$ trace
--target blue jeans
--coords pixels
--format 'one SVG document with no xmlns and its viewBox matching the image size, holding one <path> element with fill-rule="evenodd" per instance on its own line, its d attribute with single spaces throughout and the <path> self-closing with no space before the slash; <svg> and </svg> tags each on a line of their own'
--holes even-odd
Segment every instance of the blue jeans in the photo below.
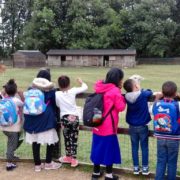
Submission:
<svg viewBox="0 0 180 180">
<path fill-rule="evenodd" d="M 180 141 L 176 140 L 175 140 L 157 139 L 157 158 L 156 175 L 155 180 L 163 180 L 165 179 L 166 165 L 167 167 L 167 179 L 170 180 L 174 180 L 176 179 L 177 163 L 178 158 L 179 144 Z"/>
<path fill-rule="evenodd" d="M 147 167 L 148 165 L 149 156 L 148 139 L 148 126 L 144 125 L 146 126 L 131 126 L 129 127 L 129 131 L 131 139 L 132 153 L 133 165 L 135 166 L 139 166 L 139 144 L 140 144 L 142 152 L 142 166 Z"/>
</svg>

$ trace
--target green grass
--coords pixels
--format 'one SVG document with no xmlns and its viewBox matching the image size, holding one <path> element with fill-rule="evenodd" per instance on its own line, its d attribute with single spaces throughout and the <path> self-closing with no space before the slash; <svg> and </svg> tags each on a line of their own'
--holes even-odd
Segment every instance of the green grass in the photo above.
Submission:
<svg viewBox="0 0 180 180">
<path fill-rule="evenodd" d="M 142 87 L 145 88 L 150 88 L 155 91 L 159 91 L 161 88 L 162 83 L 168 80 L 170 80 L 174 81 L 178 84 L 180 84 L 180 83 L 179 73 L 180 65 L 141 65 L 135 67 L 137 68 L 123 69 L 125 74 L 125 79 L 134 74 L 138 74 L 144 77 L 145 79 L 142 83 Z M 109 69 L 107 68 L 87 68 L 81 67 L 83 68 L 51 68 L 52 80 L 56 85 L 57 79 L 60 75 L 66 75 L 70 76 L 72 84 L 73 85 L 77 85 L 75 81 L 77 77 L 81 77 L 89 86 L 89 90 L 87 91 L 91 92 L 92 91 L 94 82 L 98 79 L 104 79 L 104 78 L 106 74 Z M 24 90 L 30 85 L 33 79 L 36 75 L 38 71 L 38 69 L 24 69 L 10 68 L 3 74 L 1 74 L 0 79 L 0 84 L 2 85 L 6 83 L 10 78 L 15 78 L 17 82 L 18 86 Z"/>
<path fill-rule="evenodd" d="M 141 84 L 142 88 L 146 88 L 151 89 L 154 91 L 160 91 L 163 82 L 170 80 L 176 82 L 179 87 L 180 85 L 180 79 L 179 77 L 180 73 L 179 68 L 180 70 L 180 65 L 141 65 L 134 68 L 123 69 L 125 74 L 124 80 L 130 76 L 134 74 L 138 74 L 144 77 L 145 79 Z M 88 92 L 93 92 L 93 86 L 96 80 L 100 79 L 104 79 L 106 74 L 109 69 L 107 68 L 98 68 L 92 67 L 94 68 L 51 68 L 52 80 L 56 85 L 57 80 L 60 75 L 67 75 L 71 78 L 71 82 L 72 86 L 78 85 L 75 78 L 80 77 L 87 83 L 89 87 Z M 39 69 L 26 69 L 8 68 L 6 72 L 0 75 L 0 83 L 2 87 L 11 77 L 15 79 L 20 89 L 25 90 L 30 86 L 33 79 L 36 75 Z M 86 162 L 90 162 L 89 158 L 91 147 L 91 133 L 87 132 L 80 132 L 79 141 L 78 154 L 78 158 L 82 161 Z M 118 135 L 121 149 L 123 164 L 119 167 L 132 167 L 131 149 L 129 137 L 124 135 Z M 150 166 L 151 170 L 155 170 L 156 160 L 156 142 L 154 138 L 150 138 Z M 27 158 L 32 158 L 31 146 L 24 143 L 17 151 L 17 154 L 22 157 Z M 5 157 L 6 145 L 6 141 L 4 135 L 0 133 L 0 155 Z M 128 127 L 125 121 L 125 112 L 121 113 L 119 126 L 124 127 Z M 42 156 L 45 157 L 45 148 L 42 148 Z M 81 105 L 83 104 L 83 100 L 77 100 L 78 104 Z M 64 152 L 64 147 L 62 147 L 62 152 Z M 180 168 L 180 158 L 178 166 Z M 150 124 L 151 129 L 153 124 Z"/>
</svg>

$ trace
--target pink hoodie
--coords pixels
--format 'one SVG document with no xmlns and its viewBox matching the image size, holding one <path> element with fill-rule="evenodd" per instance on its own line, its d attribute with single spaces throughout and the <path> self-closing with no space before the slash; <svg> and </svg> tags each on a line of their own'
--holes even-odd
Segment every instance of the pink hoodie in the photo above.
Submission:
<svg viewBox="0 0 180 180">
<path fill-rule="evenodd" d="M 121 90 L 113 84 L 112 83 L 108 83 L 106 84 L 102 82 L 104 81 L 98 81 L 95 85 L 94 89 L 96 93 L 104 93 L 104 110 L 103 115 L 106 115 L 107 113 L 114 104 L 114 110 L 113 108 L 112 113 L 114 120 L 115 128 L 116 132 L 114 134 L 113 129 L 113 127 L 110 113 L 104 121 L 103 124 L 95 128 L 93 128 L 93 133 L 98 135 L 105 136 L 115 134 L 117 133 L 118 124 L 119 118 L 118 114 L 124 110 L 126 105 L 125 99 L 121 94 Z"/>
</svg>

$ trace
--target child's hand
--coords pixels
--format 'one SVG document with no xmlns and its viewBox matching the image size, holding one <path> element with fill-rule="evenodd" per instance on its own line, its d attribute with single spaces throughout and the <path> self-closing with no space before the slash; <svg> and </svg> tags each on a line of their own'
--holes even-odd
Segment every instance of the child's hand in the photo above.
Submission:
<svg viewBox="0 0 180 180">
<path fill-rule="evenodd" d="M 180 93 L 176 93 L 176 95 L 174 99 L 178 101 L 180 101 Z"/>
<path fill-rule="evenodd" d="M 81 84 L 83 83 L 82 79 L 81 78 L 77 78 L 77 82 Z"/>
<path fill-rule="evenodd" d="M 158 100 L 162 98 L 163 96 L 162 92 L 154 92 L 153 95 L 155 96 L 155 100 Z"/>
</svg>

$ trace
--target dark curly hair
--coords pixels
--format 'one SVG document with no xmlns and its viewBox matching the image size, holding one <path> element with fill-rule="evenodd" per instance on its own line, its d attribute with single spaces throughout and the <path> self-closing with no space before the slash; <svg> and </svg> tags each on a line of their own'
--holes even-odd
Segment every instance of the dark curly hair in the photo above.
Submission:
<svg viewBox="0 0 180 180">
<path fill-rule="evenodd" d="M 16 84 L 14 79 L 11 79 L 3 86 L 7 95 L 12 96 L 14 96 L 17 92 L 17 84 Z"/>
</svg>

